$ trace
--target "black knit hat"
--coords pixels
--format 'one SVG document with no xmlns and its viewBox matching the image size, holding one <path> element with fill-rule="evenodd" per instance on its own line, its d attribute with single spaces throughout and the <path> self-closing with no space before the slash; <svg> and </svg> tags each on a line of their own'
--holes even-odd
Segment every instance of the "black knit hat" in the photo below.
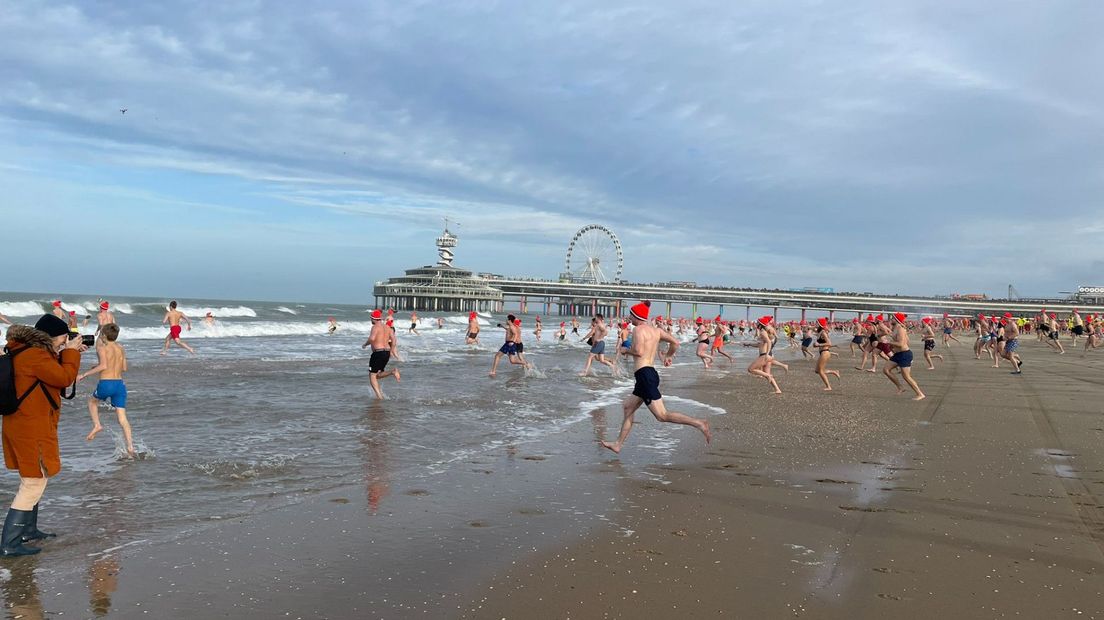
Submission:
<svg viewBox="0 0 1104 620">
<path fill-rule="evenodd" d="M 45 314 L 36 323 L 34 327 L 38 330 L 44 332 L 51 337 L 55 337 L 68 334 L 69 328 L 66 322 L 54 315 L 50 314 Z"/>
</svg>

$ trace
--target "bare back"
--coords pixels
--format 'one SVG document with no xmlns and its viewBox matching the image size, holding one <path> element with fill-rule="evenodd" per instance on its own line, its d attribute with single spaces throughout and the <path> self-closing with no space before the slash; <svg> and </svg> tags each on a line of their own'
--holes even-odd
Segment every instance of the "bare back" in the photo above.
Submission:
<svg viewBox="0 0 1104 620">
<path fill-rule="evenodd" d="M 163 323 L 167 322 L 171 326 L 179 326 L 181 321 L 181 320 L 185 318 L 184 314 L 181 311 L 173 309 L 166 312 L 166 314 L 163 320 Z"/>
<path fill-rule="evenodd" d="M 648 323 L 642 322 L 634 327 L 632 338 L 632 344 L 630 352 L 634 359 L 634 371 L 653 366 L 658 347 L 661 341 L 669 343 L 669 347 L 667 355 L 671 356 L 678 346 L 677 340 L 671 335 L 665 331 L 657 328 Z"/>
<path fill-rule="evenodd" d="M 393 339 L 393 334 L 392 329 L 378 321 L 373 324 L 368 341 L 372 351 L 378 351 L 391 350 Z"/>
<path fill-rule="evenodd" d="M 127 369 L 127 365 L 125 352 L 121 346 L 117 343 L 104 340 L 97 345 L 97 355 L 100 364 L 104 365 L 104 369 L 100 375 L 100 380 L 113 380 L 122 379 L 122 375 Z"/>
</svg>

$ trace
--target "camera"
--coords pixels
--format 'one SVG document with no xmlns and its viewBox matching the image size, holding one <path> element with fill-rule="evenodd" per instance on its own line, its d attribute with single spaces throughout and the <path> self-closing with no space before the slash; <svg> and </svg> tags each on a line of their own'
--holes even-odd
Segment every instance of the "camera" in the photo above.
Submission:
<svg viewBox="0 0 1104 620">
<path fill-rule="evenodd" d="M 80 337 L 84 346 L 91 347 L 95 345 L 95 335 L 81 335 L 77 333 L 70 332 L 68 336 L 69 340 L 73 340 Z"/>
</svg>

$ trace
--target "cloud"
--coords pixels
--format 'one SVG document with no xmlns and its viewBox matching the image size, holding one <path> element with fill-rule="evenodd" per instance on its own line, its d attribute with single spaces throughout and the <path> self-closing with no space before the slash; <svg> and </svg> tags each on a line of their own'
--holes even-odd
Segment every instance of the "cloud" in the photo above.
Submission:
<svg viewBox="0 0 1104 620">
<path fill-rule="evenodd" d="M 833 4 L 608 2 L 445 3 L 342 2 L 308 5 L 233 0 L 219 3 L 15 3 L 0 15 L 0 168 L 16 172 L 14 183 L 87 185 L 100 209 L 129 187 L 127 199 L 203 209 L 228 222 L 248 212 L 272 241 L 297 225 L 350 248 L 349 217 L 410 245 L 372 268 L 383 270 L 422 260 L 423 248 L 444 215 L 463 222 L 464 252 L 481 261 L 502 253 L 520 272 L 555 276 L 557 248 L 586 223 L 605 222 L 623 238 L 631 274 L 730 284 L 804 283 L 838 288 L 931 291 L 993 287 L 1014 248 L 1032 248 L 1043 238 L 1078 252 L 1073 259 L 1049 252 L 1023 270 L 1024 288 L 1068 289 L 1070 277 L 1092 277 L 1076 265 L 1100 264 L 1104 251 L 1092 243 L 1062 241 L 1030 225 L 1057 209 L 1088 223 L 1103 218 L 1104 156 L 1099 149 L 1104 81 L 1095 65 L 1104 48 L 1095 30 L 1104 6 L 929 2 Z M 68 189 L 55 200 L 75 201 Z"/>
</svg>

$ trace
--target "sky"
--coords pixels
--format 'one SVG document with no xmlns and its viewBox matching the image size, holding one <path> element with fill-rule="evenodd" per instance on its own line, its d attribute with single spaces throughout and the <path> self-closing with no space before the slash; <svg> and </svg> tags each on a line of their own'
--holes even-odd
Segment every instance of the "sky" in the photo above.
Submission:
<svg viewBox="0 0 1104 620">
<path fill-rule="evenodd" d="M 482 272 L 554 279 L 563 269 L 568 242 L 583 225 L 602 224 L 617 234 L 624 250 L 624 279 L 641 282 L 684 280 L 720 285 L 926 294 L 981 293 L 1004 296 L 1010 283 L 1026 297 L 1104 284 L 1104 42 L 1104 3 L 1004 1 L 709 2 L 530 0 L 523 2 L 328 1 L 324 2 L 48 2 L 0 0 L 0 207 L 8 259 L 0 290 L 345 302 L 370 301 L 373 282 L 437 260 L 433 241 L 448 216 L 457 235 L 456 265 Z"/>
</svg>

